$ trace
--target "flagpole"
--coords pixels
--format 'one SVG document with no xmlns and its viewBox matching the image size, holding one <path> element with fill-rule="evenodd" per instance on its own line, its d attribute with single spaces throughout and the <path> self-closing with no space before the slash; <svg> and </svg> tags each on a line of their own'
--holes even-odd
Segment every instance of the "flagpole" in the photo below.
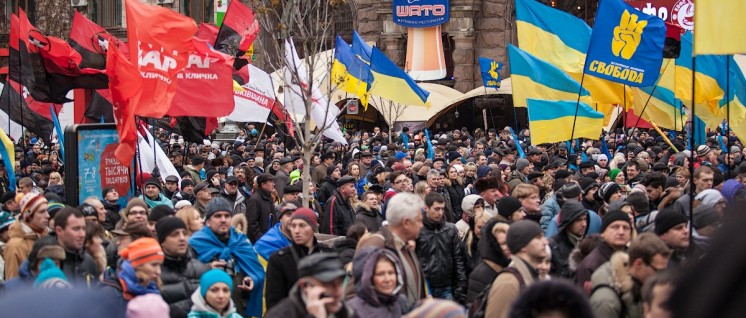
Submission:
<svg viewBox="0 0 746 318">
<path fill-rule="evenodd" d="M 641 114 L 637 114 L 638 117 L 633 127 L 632 126 L 632 131 L 634 131 L 637 127 L 640 121 L 642 116 L 648 105 L 653 96 L 654 93 L 659 84 L 661 77 L 659 76 L 657 80 L 650 93 L 648 96 L 647 100 L 642 109 L 640 113 Z M 671 60 L 669 59 L 666 64 L 664 68 L 662 73 L 665 73 L 666 70 L 669 65 Z M 631 138 L 631 133 L 629 137 L 628 135 L 627 144 Z M 626 92 L 625 94 L 625 105 L 626 103 Z M 626 104 L 625 107 L 626 109 Z"/>
<path fill-rule="evenodd" d="M 730 82 L 730 76 L 729 72 L 730 66 L 730 58 L 726 56 L 726 100 L 727 102 L 726 106 L 727 116 L 726 121 L 727 125 L 724 132 L 726 140 L 726 160 L 730 162 L 726 163 L 727 171 L 726 178 L 729 179 L 731 174 L 730 166 L 732 163 L 730 157 L 731 152 L 730 148 L 731 148 L 729 135 L 730 127 L 730 90 L 729 86 Z"/>
<path fill-rule="evenodd" d="M 579 110 L 579 104 L 583 87 L 584 80 L 585 74 L 585 70 L 583 70 L 581 77 L 581 79 L 578 93 L 578 97 L 576 103 L 576 108 L 574 117 L 573 122 L 573 124 L 571 132 L 571 136 L 570 140 L 574 139 L 574 132 L 576 124 L 577 115 Z"/>
<path fill-rule="evenodd" d="M 693 225 L 693 208 L 695 187 L 694 184 L 694 155 L 696 151 L 694 136 L 696 127 L 695 122 L 696 114 L 695 110 L 696 106 L 696 80 L 696 55 L 693 54 L 692 59 L 692 102 L 691 109 L 692 117 L 691 115 L 690 142 L 692 146 L 690 157 L 689 174 L 690 172 L 689 189 L 689 238 L 692 239 Z"/>
</svg>

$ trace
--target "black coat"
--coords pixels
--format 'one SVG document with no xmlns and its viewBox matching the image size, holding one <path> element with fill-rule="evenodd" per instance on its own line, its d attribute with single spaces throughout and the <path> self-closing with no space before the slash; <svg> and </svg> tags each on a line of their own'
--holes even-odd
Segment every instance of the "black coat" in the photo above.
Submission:
<svg viewBox="0 0 746 318">
<path fill-rule="evenodd" d="M 570 267 L 569 262 L 569 258 L 575 246 L 568 237 L 568 229 L 570 225 L 584 215 L 589 215 L 585 207 L 574 201 L 572 202 L 567 202 L 563 205 L 558 227 L 558 233 L 549 239 L 549 245 L 552 251 L 551 260 L 551 267 L 550 274 L 570 279 L 574 277 L 575 273 Z M 586 233 L 588 228 L 586 225 Z"/>
<path fill-rule="evenodd" d="M 210 270 L 210 266 L 199 261 L 193 254 L 193 250 L 189 249 L 184 257 L 176 258 L 166 255 L 162 266 L 161 281 L 162 279 L 161 295 L 165 302 L 169 304 L 170 310 L 170 317 L 174 318 L 181 317 L 186 317 L 191 309 L 192 305 L 191 297 L 195 290 L 199 288 L 200 278 L 204 273 Z"/>
<path fill-rule="evenodd" d="M 106 214 L 105 219 L 102 225 L 105 229 L 109 231 L 114 230 L 116 225 L 121 219 L 121 215 L 119 214 L 120 206 L 119 204 L 112 204 L 105 200 L 101 201 L 106 210 Z"/>
<path fill-rule="evenodd" d="M 302 300 L 300 287 L 295 284 L 284 299 L 271 308 L 267 305 L 267 311 L 264 317 L 267 318 L 303 318 L 312 317 L 306 310 L 305 302 Z M 343 306 L 339 312 L 333 316 L 337 318 L 348 318 L 357 317 L 343 302 Z"/>
<path fill-rule="evenodd" d="M 439 222 L 434 222 L 425 217 L 423 220 L 423 227 L 417 240 L 416 249 L 423 271 L 431 287 L 453 287 L 454 299 L 465 298 L 467 280 L 466 273 L 466 258 L 462 243 L 459 237 L 457 228 L 451 223 L 447 223 L 444 218 Z"/>
<path fill-rule="evenodd" d="M 86 281 L 93 279 L 92 281 L 96 281 L 101 273 L 96 262 L 94 260 L 86 251 L 82 249 L 78 251 L 70 251 L 66 250 L 66 258 L 62 262 L 60 267 L 68 279 L 72 281 Z"/>
<path fill-rule="evenodd" d="M 325 234 L 330 234 L 334 235 L 345 236 L 349 227 L 355 223 L 355 211 L 351 205 L 350 201 L 344 199 L 339 191 L 335 191 L 333 195 L 324 206 L 324 212 L 320 219 L 319 232 Z"/>
<path fill-rule="evenodd" d="M 461 215 L 462 211 L 461 204 L 465 196 L 464 190 L 464 186 L 460 185 L 455 182 L 451 181 L 451 187 L 445 187 L 450 197 L 452 211 L 453 211 L 456 222 L 461 219 Z"/>
<path fill-rule="evenodd" d="M 336 189 L 337 189 L 336 182 L 330 177 L 326 177 L 323 182 L 318 191 L 318 198 L 319 202 L 323 205 L 333 196 Z"/>
<path fill-rule="evenodd" d="M 246 203 L 246 210 L 245 214 L 247 219 L 248 225 L 247 234 L 252 244 L 253 244 L 274 225 L 274 212 L 275 210 L 271 195 L 264 190 L 260 188 L 249 199 Z"/>
<path fill-rule="evenodd" d="M 496 220 L 490 220 L 482 229 L 483 234 L 482 239 L 478 241 L 477 248 L 482 259 L 476 267 L 472 271 L 469 276 L 468 287 L 468 291 L 466 299 L 467 304 L 472 302 L 487 286 L 493 282 L 499 271 L 510 265 L 511 260 L 503 254 L 502 250 L 496 238 L 491 234 L 493 227 L 500 221 Z"/>
<path fill-rule="evenodd" d="M 307 255 L 323 252 L 332 252 L 333 250 L 324 245 L 318 243 L 314 237 L 314 243 L 315 247 L 310 254 L 307 247 L 294 244 L 283 248 L 272 254 L 268 261 L 265 282 L 265 302 L 267 310 L 271 308 L 285 298 L 286 298 L 291 289 L 298 279 L 298 263 Z"/>
</svg>

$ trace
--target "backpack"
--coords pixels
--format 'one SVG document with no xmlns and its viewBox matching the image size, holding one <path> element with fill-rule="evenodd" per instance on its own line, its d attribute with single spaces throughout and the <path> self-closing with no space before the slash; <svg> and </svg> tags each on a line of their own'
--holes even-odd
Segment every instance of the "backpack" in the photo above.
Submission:
<svg viewBox="0 0 746 318">
<path fill-rule="evenodd" d="M 491 282 L 480 292 L 470 306 L 469 305 L 468 316 L 470 318 L 484 318 L 486 314 L 486 308 L 492 284 Z M 521 289 L 525 288 L 525 283 L 522 276 L 515 267 L 506 267 L 498 273 L 495 277 L 496 280 L 501 274 L 505 273 L 509 273 L 515 276 L 519 283 Z"/>
<path fill-rule="evenodd" d="M 603 288 L 607 288 L 611 290 L 617 297 L 621 305 L 621 310 L 618 317 L 622 318 L 626 317 L 627 310 L 626 305 L 622 297 L 617 291 L 617 290 L 610 285 L 608 284 L 601 284 L 594 287 L 591 292 L 590 295 L 591 296 L 598 290 Z"/>
</svg>

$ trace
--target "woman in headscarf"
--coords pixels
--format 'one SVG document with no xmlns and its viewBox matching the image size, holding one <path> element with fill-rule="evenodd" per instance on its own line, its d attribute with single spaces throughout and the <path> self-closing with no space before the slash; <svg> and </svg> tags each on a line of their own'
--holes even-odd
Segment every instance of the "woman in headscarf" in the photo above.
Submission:
<svg viewBox="0 0 746 318">
<path fill-rule="evenodd" d="M 403 275 L 403 267 L 398 257 L 392 252 L 384 248 L 367 247 L 360 250 L 353 260 L 353 272 L 356 295 L 347 302 L 348 306 L 354 310 L 358 317 L 391 317 L 396 318 L 401 317 L 403 311 L 410 308 L 402 308 L 406 301 L 401 293 L 404 284 Z"/>
</svg>

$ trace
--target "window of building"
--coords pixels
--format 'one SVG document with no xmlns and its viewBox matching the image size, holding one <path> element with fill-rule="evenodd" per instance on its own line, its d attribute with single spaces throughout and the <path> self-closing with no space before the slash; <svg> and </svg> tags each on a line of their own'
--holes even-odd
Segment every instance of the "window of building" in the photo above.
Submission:
<svg viewBox="0 0 746 318">
<path fill-rule="evenodd" d="M 214 23 L 214 14 L 213 7 L 214 3 L 213 0 L 181 0 L 180 3 L 180 13 L 181 13 L 194 19 L 198 23 L 204 22 L 205 23 Z M 230 1 L 228 0 L 216 0 L 219 2 L 226 1 Z M 217 4 L 220 6 L 220 3 Z"/>
<path fill-rule="evenodd" d="M 92 11 L 91 17 L 92 16 L 97 24 L 105 28 L 122 27 L 122 20 L 123 0 L 95 0 L 88 3 Z"/>
</svg>

